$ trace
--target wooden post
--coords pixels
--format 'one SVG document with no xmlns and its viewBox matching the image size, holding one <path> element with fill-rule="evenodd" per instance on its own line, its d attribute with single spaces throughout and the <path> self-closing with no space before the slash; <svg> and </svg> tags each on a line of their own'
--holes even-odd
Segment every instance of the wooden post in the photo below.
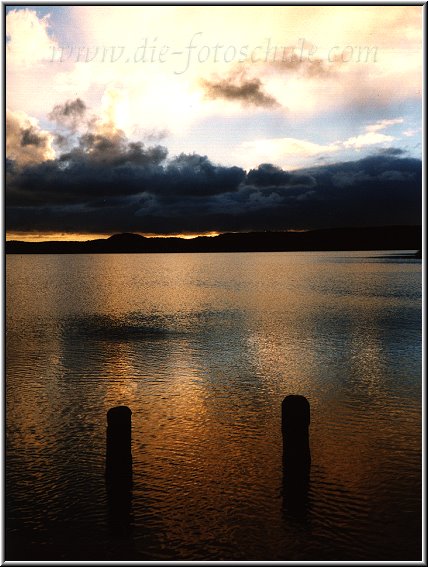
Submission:
<svg viewBox="0 0 428 567">
<path fill-rule="evenodd" d="M 298 395 L 289 395 L 282 401 L 282 424 L 283 446 L 283 459 L 285 467 L 290 470 L 297 470 L 310 467 L 311 459 L 309 441 L 310 407 L 308 400 L 304 396 Z"/>
</svg>

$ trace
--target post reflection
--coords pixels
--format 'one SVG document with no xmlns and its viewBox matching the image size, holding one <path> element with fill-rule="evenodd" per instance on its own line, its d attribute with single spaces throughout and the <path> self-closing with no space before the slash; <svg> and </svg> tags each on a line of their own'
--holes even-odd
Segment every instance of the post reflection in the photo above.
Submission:
<svg viewBox="0 0 428 567">
<path fill-rule="evenodd" d="M 110 479 L 106 479 L 107 506 L 107 522 L 109 535 L 115 537 L 121 538 L 131 536 L 133 529 L 132 489 L 132 474 L 126 480 L 122 479 L 119 481 Z"/>
<path fill-rule="evenodd" d="M 282 511 L 284 519 L 290 519 L 298 522 L 306 526 L 309 522 L 310 502 L 309 496 L 310 478 L 310 464 L 298 470 L 294 469 L 286 464 L 283 459 L 282 506 Z"/>
<path fill-rule="evenodd" d="M 134 537 L 133 489 L 132 475 L 125 481 L 119 482 L 115 482 L 110 479 L 106 480 L 107 506 L 107 551 L 109 559 L 123 561 L 137 559 L 137 554 Z"/>
<path fill-rule="evenodd" d="M 283 447 L 283 498 L 284 512 L 294 518 L 303 521 L 307 521 L 308 507 L 308 495 L 311 459 L 309 440 L 310 408 L 308 400 L 303 395 L 287 395 L 282 403 L 282 425 Z"/>
<path fill-rule="evenodd" d="M 106 477 L 108 532 L 113 541 L 125 543 L 128 550 L 133 526 L 132 501 L 132 463 L 131 440 L 131 419 L 132 411 L 126 406 L 117 406 L 110 409 L 107 413 L 106 458 Z"/>
</svg>

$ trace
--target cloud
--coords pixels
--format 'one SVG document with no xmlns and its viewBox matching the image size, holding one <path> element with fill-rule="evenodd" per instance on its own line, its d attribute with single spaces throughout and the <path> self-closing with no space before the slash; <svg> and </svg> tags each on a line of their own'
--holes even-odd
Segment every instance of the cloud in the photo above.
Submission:
<svg viewBox="0 0 428 567">
<path fill-rule="evenodd" d="M 158 142 L 168 137 L 171 133 L 166 129 L 155 129 L 157 128 L 146 129 L 139 127 L 133 129 L 133 135 L 137 135 L 146 140 L 150 142 Z"/>
<path fill-rule="evenodd" d="M 62 154 L 58 161 L 68 168 L 79 162 L 89 164 L 103 165 L 107 167 L 112 168 L 126 164 L 141 165 L 152 165 L 161 163 L 167 157 L 167 152 L 166 148 L 159 146 L 146 147 L 142 142 L 132 142 L 128 140 L 123 132 L 119 130 L 115 130 L 107 135 L 100 134 L 88 131 L 80 136 L 78 145 L 69 152 Z"/>
<path fill-rule="evenodd" d="M 412 128 L 405 130 L 403 133 L 404 136 L 408 137 L 412 137 L 419 133 L 421 130 L 420 128 L 410 129 Z"/>
<path fill-rule="evenodd" d="M 280 106 L 275 98 L 265 92 L 262 82 L 259 78 L 250 78 L 246 76 L 245 71 L 235 71 L 228 76 L 222 79 L 218 77 L 211 80 L 202 79 L 200 82 L 204 90 L 206 97 L 210 99 L 222 99 L 230 101 L 237 101 L 246 106 L 252 106 L 268 108 L 274 108 Z"/>
<path fill-rule="evenodd" d="M 100 119 L 97 124 L 98 130 L 113 130 L 117 128 L 122 129 L 126 127 L 129 121 L 129 108 L 128 93 L 126 89 L 109 85 L 105 90 L 101 100 L 101 108 Z"/>
<path fill-rule="evenodd" d="M 321 59 L 299 59 L 297 58 L 286 61 L 278 61 L 267 64 L 267 68 L 269 68 L 276 73 L 284 74 L 284 72 L 296 74 L 305 79 L 322 79 L 334 77 L 336 67 L 340 64 L 339 62 L 331 63 Z"/>
<path fill-rule="evenodd" d="M 92 203 L 96 202 L 104 207 L 106 200 L 120 201 L 133 195 L 138 195 L 146 201 L 141 195 L 154 192 L 160 201 L 166 198 L 170 200 L 185 195 L 205 196 L 236 190 L 246 175 L 243 169 L 236 167 L 226 167 L 214 164 L 205 156 L 183 153 L 176 157 L 167 160 L 168 152 L 165 147 L 158 145 L 147 146 L 141 141 L 130 141 L 122 130 L 115 128 L 107 129 L 100 134 L 100 122 L 96 120 L 90 124 L 94 128 L 76 137 L 74 146 L 68 151 L 64 151 L 55 159 L 42 163 L 40 159 L 28 161 L 28 167 L 19 173 L 14 166 L 16 157 L 14 153 L 8 154 L 9 164 L 8 203 L 18 206 L 46 201 L 55 204 Z M 41 145 L 42 136 L 23 130 L 24 142 Z"/>
<path fill-rule="evenodd" d="M 169 162 L 164 169 L 164 177 L 157 182 L 161 181 L 162 189 L 162 194 L 167 193 L 174 195 L 191 195 L 202 199 L 208 195 L 213 195 L 238 191 L 240 183 L 245 179 L 245 172 L 242 168 L 234 166 L 230 167 L 213 164 L 206 156 L 202 156 L 195 154 L 181 154 Z"/>
<path fill-rule="evenodd" d="M 403 123 L 405 119 L 401 118 L 397 118 L 395 119 L 388 119 L 380 120 L 373 124 L 367 125 L 365 128 L 366 132 L 377 132 L 384 129 L 394 125 Z"/>
<path fill-rule="evenodd" d="M 269 164 L 261 164 L 255 169 L 251 169 L 248 173 L 246 179 L 247 184 L 259 187 L 279 187 L 303 185 L 309 187 L 314 184 L 314 179 L 310 175 L 292 172 L 292 173 L 285 171 L 279 167 Z"/>
<path fill-rule="evenodd" d="M 32 145 L 36 147 L 41 147 L 44 145 L 45 141 L 43 136 L 39 134 L 34 126 L 31 126 L 23 130 L 22 129 L 21 146 Z"/>
<path fill-rule="evenodd" d="M 275 48 L 270 60 L 266 61 L 262 64 L 262 70 L 263 74 L 270 73 L 279 73 L 296 74 L 303 78 L 313 78 L 317 79 L 330 78 L 334 76 L 338 67 L 344 63 L 340 58 L 329 61 L 328 59 L 322 59 L 311 54 L 311 49 L 317 50 L 317 47 L 303 39 L 299 40 L 303 45 L 299 48 L 295 46 L 279 48 Z"/>
<path fill-rule="evenodd" d="M 5 51 L 6 59 L 6 96 L 7 106 L 12 110 L 20 110 L 28 114 L 42 119 L 46 119 L 47 100 L 50 106 L 56 103 L 63 103 L 65 91 L 72 97 L 82 92 L 83 85 L 82 80 L 69 81 L 65 89 L 58 79 L 62 76 L 73 74 L 76 64 L 72 62 L 54 63 L 53 56 L 60 48 L 57 37 L 54 33 L 50 15 L 39 17 L 35 9 L 19 8 L 6 10 L 6 47 Z M 93 81 L 94 77 L 88 65 L 84 66 Z M 67 33 L 67 26 L 64 24 L 64 32 Z"/>
<path fill-rule="evenodd" d="M 382 155 L 395 156 L 404 156 L 406 153 L 406 151 L 400 148 L 392 147 L 388 147 L 390 148 L 384 148 L 380 149 L 378 153 Z"/>
<path fill-rule="evenodd" d="M 352 148 L 359 149 L 365 146 L 391 142 L 395 139 L 394 136 L 382 134 L 375 131 L 368 131 L 370 132 L 353 137 L 351 137 L 343 142 L 343 146 L 346 148 Z"/>
<path fill-rule="evenodd" d="M 270 162 L 279 165 L 287 164 L 287 167 L 298 167 L 306 163 L 308 158 L 315 158 L 325 155 L 330 155 L 339 151 L 342 147 L 340 142 L 336 142 L 327 144 L 320 144 L 312 142 L 308 140 L 290 137 L 281 137 L 279 138 L 265 138 L 248 141 L 243 142 L 235 153 L 235 157 L 240 163 L 244 163 L 251 167 L 253 163 Z"/>
<path fill-rule="evenodd" d="M 288 172 L 267 162 L 246 172 L 238 167 L 228 167 L 212 163 L 206 156 L 186 153 L 169 159 L 165 148 L 130 142 L 122 132 L 113 137 L 108 138 L 95 134 L 81 136 L 74 149 L 52 160 L 17 168 L 13 161 L 7 160 L 6 211 L 6 226 L 8 231 L 19 231 L 106 233 L 131 231 L 164 234 L 191 232 L 298 229 L 327 227 L 396 224 L 416 224 L 421 222 L 421 162 L 392 152 L 374 155 L 360 160 Z"/>
<path fill-rule="evenodd" d="M 8 10 L 7 101 L 9 108 L 22 110 L 42 121 L 46 118 L 46 100 L 51 101 L 50 106 L 80 97 L 99 115 L 102 111 L 102 94 L 111 87 L 121 89 L 125 98 L 117 101 L 116 126 L 131 136 L 136 127 L 170 131 L 178 152 L 196 150 L 222 162 L 224 154 L 207 141 L 224 137 L 224 130 L 217 125 L 216 118 L 239 113 L 248 120 L 248 126 L 228 138 L 231 154 L 245 138 L 277 136 L 305 137 L 302 124 L 309 116 L 315 121 L 335 109 L 335 119 L 325 126 L 326 139 L 346 138 L 350 121 L 375 121 L 378 116 L 390 118 L 392 105 L 403 106 L 410 97 L 421 98 L 421 8 L 413 6 L 362 7 L 314 6 L 310 15 L 300 6 L 254 6 L 248 10 L 241 7 L 116 6 L 65 6 L 57 8 L 52 19 L 37 16 L 38 8 Z M 268 72 L 264 60 L 268 37 L 272 46 L 298 45 L 299 38 L 305 38 L 304 57 L 281 61 Z M 377 61 L 333 63 L 328 62 L 328 50 L 337 46 L 336 54 L 350 44 L 358 56 L 359 46 L 378 46 Z M 229 79 L 229 71 L 247 45 L 249 56 L 255 48 L 262 62 L 248 65 L 246 78 L 232 82 L 232 87 L 223 92 L 221 81 Z M 124 56 L 113 64 L 102 60 L 103 46 L 125 46 Z M 146 50 L 146 63 L 134 63 L 135 49 L 145 41 L 158 47 L 152 64 L 150 49 Z M 271 113 L 263 110 L 274 110 L 277 102 L 276 111 L 290 124 L 291 130 L 269 129 Z M 163 64 L 159 62 L 158 55 L 164 43 L 183 55 L 168 56 Z M 213 87 L 213 97 L 195 86 L 202 75 Z M 52 61 L 51 52 L 65 46 L 65 61 Z M 99 47 L 98 57 L 86 63 L 84 50 L 87 46 L 92 52 Z M 24 60 L 36 62 L 27 65 L 23 73 L 18 50 L 25 52 Z M 224 61 L 229 45 L 236 56 L 231 64 Z M 186 50 L 197 29 L 202 33 L 194 39 L 194 50 Z M 210 57 L 202 62 L 198 57 L 206 52 L 205 46 L 210 49 Z M 317 49 L 309 61 L 309 42 Z M 77 50 L 84 45 L 80 61 L 76 61 Z M 216 43 L 221 46 L 218 50 L 218 61 L 214 61 Z M 67 45 L 74 46 L 74 52 L 68 57 Z M 39 44 L 47 57 L 39 57 Z M 189 70 L 179 74 L 187 66 L 189 56 Z M 56 141 L 64 144 L 64 137 Z"/>
<path fill-rule="evenodd" d="M 395 140 L 394 136 L 384 134 L 375 131 L 365 132 L 365 133 L 342 140 L 337 140 L 329 143 L 323 144 L 316 143 L 308 140 L 290 137 L 272 138 L 264 138 L 243 142 L 234 155 L 239 162 L 251 164 L 255 162 L 270 162 L 280 165 L 287 164 L 288 167 L 301 167 L 306 163 L 308 158 L 319 159 L 323 159 L 327 156 L 331 156 L 345 150 L 359 150 L 368 146 L 383 144 L 388 144 Z"/>
<path fill-rule="evenodd" d="M 37 163 L 55 158 L 55 152 L 52 146 L 54 136 L 47 131 L 40 129 L 37 120 L 27 115 L 23 112 L 13 112 L 7 108 L 6 113 L 6 156 L 14 161 L 19 165 L 25 165 Z"/>
<path fill-rule="evenodd" d="M 62 104 L 55 105 L 52 111 L 48 114 L 48 118 L 60 125 L 63 125 L 69 128 L 76 129 L 77 126 L 83 122 L 87 109 L 86 105 L 79 97 L 74 100 L 69 100 Z"/>
<path fill-rule="evenodd" d="M 301 95 L 308 87 L 308 81 L 314 84 L 334 77 L 336 68 L 340 66 L 341 62 L 328 62 L 318 58 L 311 58 L 305 50 L 297 52 L 295 47 L 284 47 L 282 51 L 277 45 L 273 49 L 272 60 L 267 61 L 268 53 L 263 60 L 254 62 L 248 61 L 237 63 L 223 76 L 213 75 L 211 79 L 202 79 L 198 82 L 202 87 L 206 99 L 238 102 L 245 107 L 256 107 L 270 109 L 277 109 L 282 107 L 283 111 L 307 106 L 306 97 Z M 306 50 L 311 48 L 311 44 L 303 40 Z"/>
<path fill-rule="evenodd" d="M 215 164 L 204 155 L 182 153 L 175 157 L 169 157 L 166 147 L 131 140 L 107 118 L 93 117 L 86 132 L 74 132 L 69 141 L 69 149 L 55 155 L 52 149 L 52 135 L 40 129 L 36 120 L 23 114 L 7 112 L 6 212 L 7 229 L 14 232 L 34 230 L 60 232 L 106 233 L 120 231 L 162 233 L 309 228 L 344 225 L 417 223 L 420 215 L 421 161 L 404 157 L 404 151 L 398 148 L 384 148 L 375 155 L 358 161 L 339 163 L 316 168 L 287 171 L 272 163 L 278 155 L 314 157 L 334 154 L 347 145 L 355 148 L 391 139 L 377 131 L 370 131 L 344 141 L 324 145 L 294 138 L 284 138 L 253 141 L 259 152 L 267 156 L 258 167 L 246 171 L 240 167 Z M 86 104 L 75 100 L 56 107 L 51 114 L 59 119 L 85 115 Z"/>
<path fill-rule="evenodd" d="M 52 19 L 37 17 L 36 10 L 8 10 L 7 81 L 9 108 L 25 110 L 27 118 L 8 122 L 7 161 L 7 222 L 16 227 L 40 226 L 45 229 L 98 231 L 133 230 L 164 232 L 187 230 L 241 230 L 326 225 L 340 221 L 366 222 L 366 217 L 386 222 L 418 216 L 418 163 L 405 170 L 406 158 L 390 145 L 399 145 L 399 120 L 406 120 L 402 130 L 417 127 L 418 115 L 410 115 L 419 106 L 421 83 L 421 7 L 366 7 L 315 6 L 309 11 L 297 6 L 211 7 L 76 6 L 59 8 Z M 263 55 L 259 64 L 247 64 L 244 72 L 231 72 L 225 53 L 240 55 L 242 47 L 248 46 L 248 53 L 272 40 L 272 45 L 295 44 L 299 37 L 307 37 L 316 51 L 314 60 L 293 58 L 270 68 Z M 125 57 L 116 63 L 68 60 L 61 63 L 48 60 L 58 40 L 79 46 L 125 45 Z M 328 62 L 328 50 L 350 46 L 358 56 L 360 45 L 377 46 L 377 61 Z M 164 43 L 183 53 L 162 63 L 149 60 L 153 52 L 147 49 L 146 63 L 133 63 L 134 48 L 144 39 L 159 50 Z M 356 157 L 363 148 L 373 151 L 379 172 L 361 160 L 351 167 L 339 162 Z M 338 170 L 331 166 L 310 170 L 295 170 L 323 157 L 338 162 Z M 57 108 L 52 113 L 58 132 L 48 133 L 39 126 L 46 124 L 47 100 Z M 171 132 L 169 143 L 179 155 L 174 159 L 160 143 L 166 130 Z M 76 104 L 79 99 L 96 114 L 94 118 Z M 209 49 L 210 57 L 202 63 L 200 57 Z M 219 62 L 212 61 L 218 43 Z M 204 99 L 198 80 L 203 77 Z"/>
<path fill-rule="evenodd" d="M 50 60 L 54 49 L 58 47 L 57 42 L 49 36 L 48 30 L 49 26 L 49 16 L 38 18 L 35 11 L 27 9 L 23 10 L 12 10 L 7 13 L 6 20 L 6 54 L 9 64 L 18 65 L 28 67 L 39 63 L 43 61 Z"/>
</svg>

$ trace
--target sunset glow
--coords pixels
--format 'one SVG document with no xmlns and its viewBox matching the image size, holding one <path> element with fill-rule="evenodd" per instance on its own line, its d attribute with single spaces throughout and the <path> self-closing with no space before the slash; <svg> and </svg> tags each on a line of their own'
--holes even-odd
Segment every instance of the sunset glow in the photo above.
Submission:
<svg viewBox="0 0 428 567">
<path fill-rule="evenodd" d="M 110 237 L 110 234 L 93 234 L 71 233 L 8 233 L 7 240 L 17 240 L 29 242 L 58 241 L 86 241 L 98 239 L 105 239 Z M 140 235 L 150 238 L 173 238 L 192 239 L 200 236 L 207 237 L 214 237 L 219 235 L 221 233 L 215 232 L 208 232 L 210 233 L 190 234 L 182 234 L 184 233 L 162 235 L 149 233 Z"/>
<path fill-rule="evenodd" d="M 309 229 L 340 224 L 413 224 L 421 222 L 407 187 L 420 187 L 422 75 L 422 6 L 58 6 L 9 6 L 6 11 L 6 143 L 7 163 L 6 226 L 8 239 L 43 240 L 49 238 L 84 240 L 120 232 L 133 232 L 152 236 L 214 234 L 229 231 Z M 396 190 L 400 193 L 396 203 L 387 204 Z M 370 211 L 372 219 L 366 219 L 362 211 Z"/>
<path fill-rule="evenodd" d="M 280 563 L 420 563 L 423 556 L 422 381 L 424 224 L 423 75 L 426 6 L 407 3 L 284 4 L 5 4 L 5 54 L 4 162 L 5 284 L 4 336 L 5 458 L 4 559 L 3 563 Z"/>
</svg>

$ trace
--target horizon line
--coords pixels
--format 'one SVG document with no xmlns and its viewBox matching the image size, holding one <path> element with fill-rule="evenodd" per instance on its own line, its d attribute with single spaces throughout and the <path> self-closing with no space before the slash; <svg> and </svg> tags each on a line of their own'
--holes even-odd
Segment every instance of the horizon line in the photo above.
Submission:
<svg viewBox="0 0 428 567">
<path fill-rule="evenodd" d="M 422 226 L 419 224 L 395 224 L 391 225 L 351 226 L 330 227 L 299 229 L 266 230 L 220 231 L 213 231 L 197 233 L 177 233 L 167 234 L 145 233 L 128 231 L 108 233 L 96 233 L 92 234 L 84 233 L 57 233 L 43 234 L 26 233 L 6 232 L 6 237 L 5 242 L 17 242 L 34 243 L 53 242 L 57 243 L 68 242 L 92 242 L 100 240 L 107 240 L 114 236 L 123 235 L 134 235 L 149 239 L 158 239 L 162 240 L 171 238 L 178 239 L 185 241 L 203 237 L 208 238 L 213 238 L 227 234 L 235 234 L 288 233 L 301 233 L 322 230 L 337 230 L 350 229 L 354 230 L 363 229 L 375 229 L 398 227 L 417 227 Z"/>
</svg>

